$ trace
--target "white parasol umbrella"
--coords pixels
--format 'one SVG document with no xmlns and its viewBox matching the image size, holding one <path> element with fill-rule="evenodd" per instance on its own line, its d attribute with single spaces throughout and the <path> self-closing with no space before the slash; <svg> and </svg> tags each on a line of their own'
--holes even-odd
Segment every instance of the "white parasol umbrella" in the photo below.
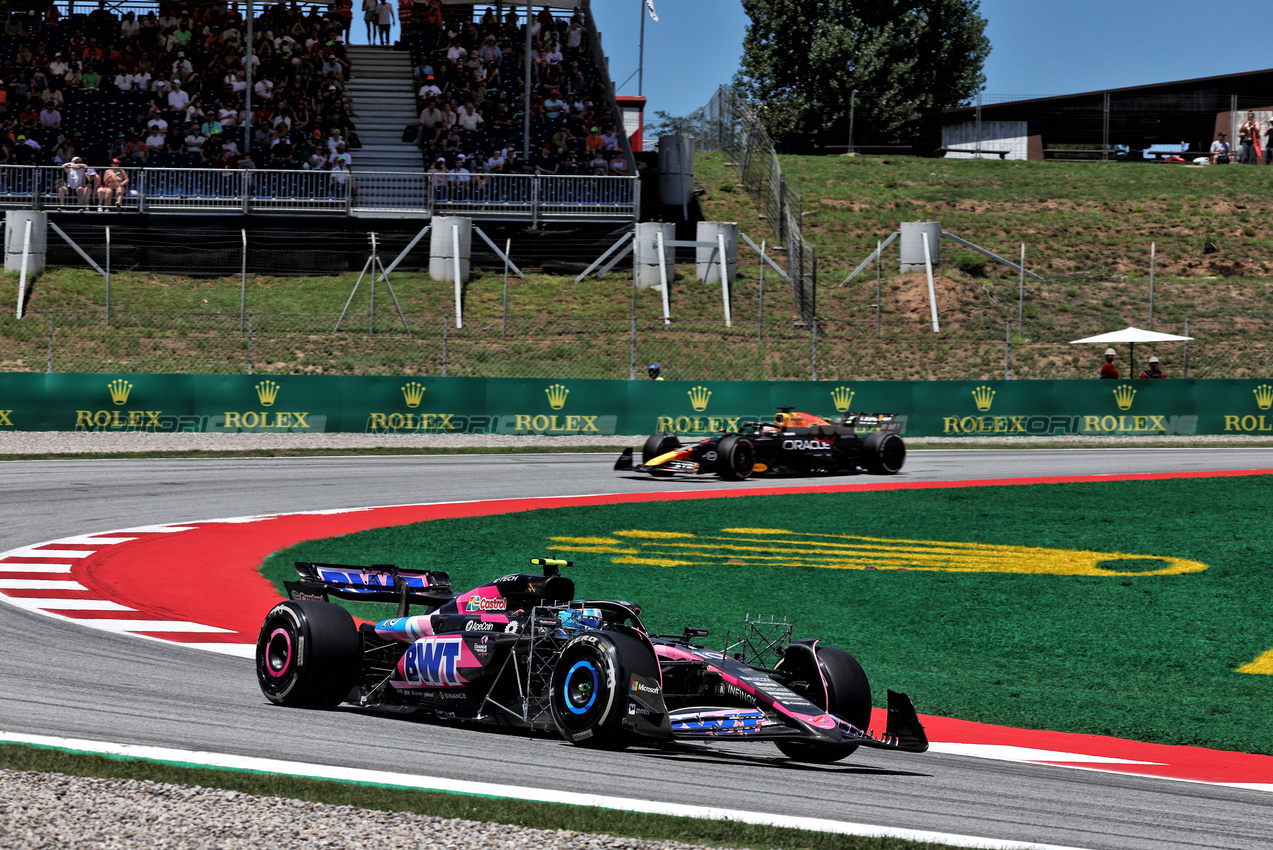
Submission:
<svg viewBox="0 0 1273 850">
<path fill-rule="evenodd" d="M 1139 343 L 1186 341 L 1194 338 L 1187 336 L 1183 336 L 1151 331 L 1130 326 L 1122 330 L 1107 333 L 1072 341 L 1071 344 L 1101 344 L 1110 345 L 1124 343 L 1128 343 L 1130 347 L 1131 372 L 1135 370 L 1134 355 L 1134 344 Z"/>
</svg>

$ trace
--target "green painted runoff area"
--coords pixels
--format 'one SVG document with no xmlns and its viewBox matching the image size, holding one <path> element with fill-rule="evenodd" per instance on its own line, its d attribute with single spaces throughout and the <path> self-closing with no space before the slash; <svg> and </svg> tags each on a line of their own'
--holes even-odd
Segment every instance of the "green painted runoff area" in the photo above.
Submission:
<svg viewBox="0 0 1273 850">
<path fill-rule="evenodd" d="M 636 600 L 651 631 L 676 634 L 689 625 L 711 629 L 705 644 L 716 648 L 745 615 L 789 617 L 799 637 L 820 637 L 857 655 L 869 675 L 880 706 L 886 687 L 909 692 L 920 712 L 1018 727 L 1119 736 L 1143 741 L 1273 754 L 1273 728 L 1267 723 L 1273 668 L 1260 658 L 1273 647 L 1268 591 L 1273 574 L 1269 476 L 1258 476 L 764 496 L 540 510 L 471 519 L 448 519 L 306 542 L 271 555 L 261 570 L 276 585 L 294 576 L 293 560 L 359 564 L 387 563 L 448 571 L 457 590 L 466 590 L 512 571 L 533 571 L 527 560 L 543 555 L 570 558 L 577 597 Z M 373 620 L 394 616 L 393 605 L 349 605 L 356 615 Z"/>
</svg>

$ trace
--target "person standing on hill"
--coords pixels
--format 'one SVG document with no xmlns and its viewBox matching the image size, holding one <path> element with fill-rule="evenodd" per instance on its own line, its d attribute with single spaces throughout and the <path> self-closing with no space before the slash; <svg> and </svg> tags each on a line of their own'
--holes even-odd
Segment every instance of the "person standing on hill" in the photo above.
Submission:
<svg viewBox="0 0 1273 850">
<path fill-rule="evenodd" d="M 1107 348 L 1105 352 L 1105 360 L 1100 369 L 1099 378 L 1104 379 L 1118 379 L 1121 373 L 1113 363 L 1116 353 L 1113 348 Z"/>
<path fill-rule="evenodd" d="M 1255 118 L 1254 112 L 1248 112 L 1247 118 L 1239 128 L 1240 158 L 1240 164 L 1257 164 L 1255 148 L 1259 131 L 1259 123 Z"/>
<path fill-rule="evenodd" d="M 659 364 L 653 363 L 648 366 L 648 375 L 651 380 L 662 381 L 665 379 L 660 375 L 661 368 Z"/>
<path fill-rule="evenodd" d="M 1230 160 L 1230 147 L 1226 139 L 1227 135 L 1222 132 L 1217 135 L 1217 139 L 1211 144 L 1210 151 L 1211 164 L 1229 164 Z"/>
<path fill-rule="evenodd" d="M 1159 360 L 1156 356 L 1149 359 L 1147 368 L 1140 373 L 1139 377 L 1142 379 L 1162 379 L 1166 377 L 1165 372 L 1160 369 Z"/>
</svg>

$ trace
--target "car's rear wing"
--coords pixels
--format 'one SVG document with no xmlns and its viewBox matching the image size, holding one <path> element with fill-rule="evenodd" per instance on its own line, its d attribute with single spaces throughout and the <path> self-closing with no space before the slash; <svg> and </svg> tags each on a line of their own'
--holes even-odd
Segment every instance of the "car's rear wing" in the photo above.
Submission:
<svg viewBox="0 0 1273 850">
<path fill-rule="evenodd" d="M 404 569 L 392 564 L 348 565 L 297 561 L 295 565 L 299 577 L 299 581 L 285 581 L 284 586 L 291 599 L 321 599 L 326 602 L 331 597 L 353 601 L 396 602 L 403 611 L 410 603 L 436 607 L 454 598 L 448 574 L 440 571 Z"/>
<path fill-rule="evenodd" d="M 844 426 L 853 428 L 856 434 L 867 434 L 877 431 L 900 432 L 903 426 L 897 414 L 863 413 L 849 414 L 839 420 Z"/>
</svg>

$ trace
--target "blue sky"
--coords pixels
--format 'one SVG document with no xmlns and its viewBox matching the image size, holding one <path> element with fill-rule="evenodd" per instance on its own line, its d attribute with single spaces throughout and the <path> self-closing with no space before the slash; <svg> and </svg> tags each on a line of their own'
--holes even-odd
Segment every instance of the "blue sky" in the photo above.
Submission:
<svg viewBox="0 0 1273 850">
<path fill-rule="evenodd" d="M 1213 6 L 1180 0 L 1066 0 L 1062 4 L 1032 0 L 981 0 L 980 13 L 986 20 L 992 51 L 985 65 L 987 96 L 1062 94 L 1240 72 L 1273 67 L 1273 40 L 1261 42 L 1261 34 L 1273 31 L 1273 5 L 1255 0 L 1232 0 Z M 647 115 L 659 110 L 682 116 L 707 103 L 720 84 L 728 83 L 736 71 L 748 22 L 740 0 L 653 0 L 661 22 L 645 21 L 643 94 L 648 98 Z M 619 95 L 637 95 L 636 72 L 643 0 L 591 0 Z M 1250 39 L 1242 36 L 1247 26 L 1256 28 Z"/>
</svg>

